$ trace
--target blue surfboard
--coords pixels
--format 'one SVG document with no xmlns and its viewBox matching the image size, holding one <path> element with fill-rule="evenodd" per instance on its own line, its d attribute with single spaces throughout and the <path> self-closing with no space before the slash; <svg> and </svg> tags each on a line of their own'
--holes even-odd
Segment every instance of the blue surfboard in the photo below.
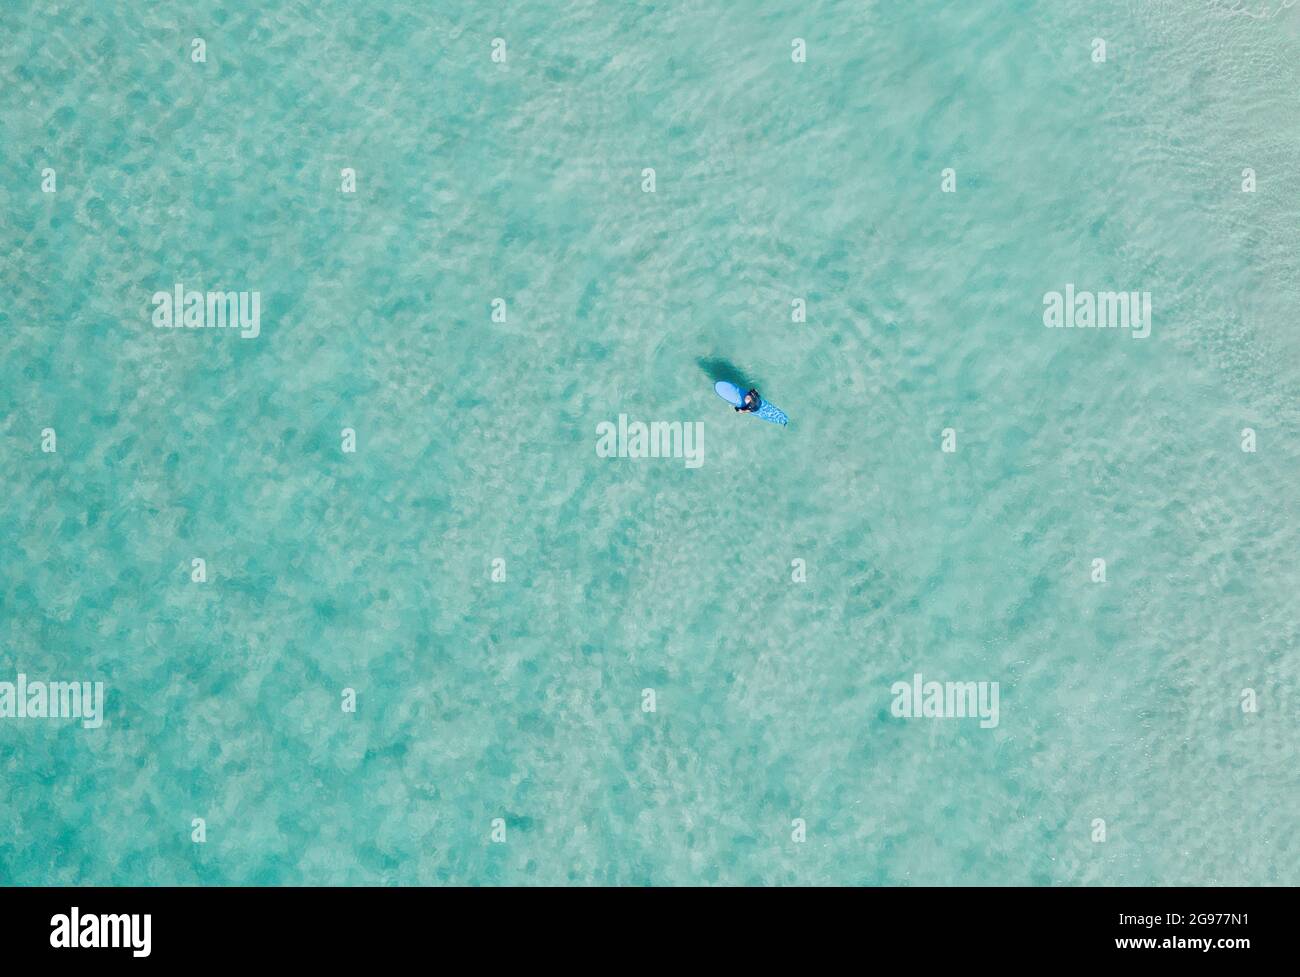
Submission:
<svg viewBox="0 0 1300 977">
<path fill-rule="evenodd" d="M 739 407 L 743 402 L 746 391 L 734 384 L 727 381 L 718 381 L 715 385 L 715 392 L 734 407 Z M 762 420 L 781 425 L 787 425 L 788 417 L 783 411 L 760 397 L 760 406 L 758 410 L 750 413 Z"/>
</svg>

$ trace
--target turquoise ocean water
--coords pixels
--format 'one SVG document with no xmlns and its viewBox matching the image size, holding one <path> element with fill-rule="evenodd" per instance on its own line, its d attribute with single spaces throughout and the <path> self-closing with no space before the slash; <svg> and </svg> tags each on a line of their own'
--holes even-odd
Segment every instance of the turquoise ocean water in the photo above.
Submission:
<svg viewBox="0 0 1300 977">
<path fill-rule="evenodd" d="M 1257 884 L 1298 883 L 1300 553 L 1300 8 L 1280 0 L 1230 2 L 389 2 L 16 2 L 0 16 L 0 677 L 105 682 L 105 723 L 0 718 L 0 882 L 123 884 Z M 153 327 L 150 296 L 174 287 L 261 292 L 261 335 Z M 1066 287 L 1151 292 L 1151 333 L 1044 328 L 1043 296 Z M 1000 683 L 999 724 L 894 716 L 892 683 L 925 679 Z M 597 457 L 596 425 L 630 419 L 704 422 L 704 462 Z M 787 430 L 735 415 L 710 390 L 719 376 L 750 381 L 792 416 Z"/>
</svg>

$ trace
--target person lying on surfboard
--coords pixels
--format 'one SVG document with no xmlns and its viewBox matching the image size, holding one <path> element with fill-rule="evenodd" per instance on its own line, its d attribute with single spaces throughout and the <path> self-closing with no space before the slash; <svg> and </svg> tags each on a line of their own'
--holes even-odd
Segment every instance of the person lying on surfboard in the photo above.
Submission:
<svg viewBox="0 0 1300 977">
<path fill-rule="evenodd" d="M 774 405 L 760 396 L 757 390 L 752 388 L 745 392 L 744 388 L 726 380 L 719 380 L 714 383 L 714 392 L 737 411 L 751 414 L 755 419 L 783 426 L 787 425 L 789 419 L 787 415 Z"/>
</svg>

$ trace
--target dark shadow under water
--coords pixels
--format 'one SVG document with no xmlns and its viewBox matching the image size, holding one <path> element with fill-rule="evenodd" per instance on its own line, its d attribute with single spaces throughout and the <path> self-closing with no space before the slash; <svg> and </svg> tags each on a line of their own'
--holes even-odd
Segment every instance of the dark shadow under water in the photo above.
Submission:
<svg viewBox="0 0 1300 977">
<path fill-rule="evenodd" d="M 702 357 L 697 359 L 697 363 L 704 373 L 714 382 L 722 380 L 729 381 L 746 390 L 751 389 L 759 389 L 758 384 L 743 370 L 727 359 L 716 357 Z"/>
</svg>

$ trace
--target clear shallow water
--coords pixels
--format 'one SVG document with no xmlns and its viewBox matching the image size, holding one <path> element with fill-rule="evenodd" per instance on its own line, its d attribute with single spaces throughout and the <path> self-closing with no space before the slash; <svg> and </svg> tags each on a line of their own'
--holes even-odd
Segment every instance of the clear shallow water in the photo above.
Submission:
<svg viewBox="0 0 1300 977">
<path fill-rule="evenodd" d="M 458 4 L 228 3 L 179 8 L 134 2 L 109 5 L 8 4 L 0 65 L 0 675 L 107 682 L 105 725 L 0 720 L 0 880 L 18 883 L 434 883 L 1297 884 L 1297 477 L 1300 11 L 1281 3 L 721 4 Z M 153 329 L 149 296 L 175 284 L 262 292 L 262 336 Z M 1042 296 L 1065 286 L 1152 292 L 1152 336 L 1043 328 Z M 919 671 L 929 679 L 1000 682 L 1000 724 L 894 718 L 890 685 Z M 596 458 L 595 426 L 618 417 L 705 422 L 705 463 Z M 721 359 L 792 416 L 787 430 L 735 416 L 710 390 Z M 340 168 L 357 169 L 357 194 L 339 193 Z M 207 818 L 207 844 L 190 843 L 191 818 Z M 57 169 L 58 193 L 40 193 L 42 167 Z M 207 64 L 189 62 L 192 37 L 207 40 Z M 194 556 L 208 560 L 209 582 L 189 581 Z M 358 689 L 358 713 L 340 711 L 342 688 Z M 808 63 L 790 62 L 793 37 L 808 40 Z M 42 428 L 57 429 L 58 453 L 40 452 Z M 808 322 L 790 322 L 791 299 L 807 299 Z M 1259 713 L 1241 712 L 1241 689 L 1257 690 Z M 340 452 L 341 428 L 357 430 L 357 453 Z M 508 842 L 490 844 L 492 818 L 505 818 Z M 1258 452 L 1240 451 L 1242 427 L 1258 431 Z M 1093 558 L 1108 560 L 1106 584 L 1089 581 Z M 1096 36 L 1109 42 L 1105 65 L 1088 58 Z"/>
</svg>

